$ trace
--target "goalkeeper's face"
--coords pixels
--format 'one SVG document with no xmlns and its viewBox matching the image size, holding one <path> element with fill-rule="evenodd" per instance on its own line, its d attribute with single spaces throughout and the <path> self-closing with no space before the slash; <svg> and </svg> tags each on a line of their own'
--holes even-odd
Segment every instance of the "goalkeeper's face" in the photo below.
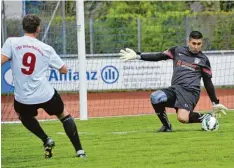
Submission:
<svg viewBox="0 0 234 168">
<path fill-rule="evenodd" d="M 193 53 L 195 54 L 200 52 L 201 50 L 202 44 L 202 40 L 200 39 L 195 39 L 191 38 L 190 40 L 189 38 L 188 44 L 189 50 Z"/>
</svg>

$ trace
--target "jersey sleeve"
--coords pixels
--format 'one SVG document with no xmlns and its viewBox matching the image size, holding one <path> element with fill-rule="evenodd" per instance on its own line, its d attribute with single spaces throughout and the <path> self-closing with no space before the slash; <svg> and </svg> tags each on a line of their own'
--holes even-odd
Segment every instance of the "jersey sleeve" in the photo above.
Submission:
<svg viewBox="0 0 234 168">
<path fill-rule="evenodd" d="M 59 55 L 57 55 L 56 51 L 51 47 L 50 51 L 50 55 L 49 66 L 53 68 L 59 69 L 65 64 L 62 59 L 61 59 Z"/>
<path fill-rule="evenodd" d="M 217 98 L 214 86 L 212 81 L 211 78 L 210 78 L 206 77 L 208 78 L 203 78 L 204 85 L 210 98 L 210 100 L 216 104 L 220 103 L 219 102 L 218 98 Z"/>
<path fill-rule="evenodd" d="M 8 38 L 3 45 L 1 50 L 1 54 L 11 59 L 12 58 L 12 54 L 11 43 L 10 39 Z"/>
<path fill-rule="evenodd" d="M 202 73 L 203 77 L 205 77 L 212 78 L 212 74 L 211 67 L 209 60 L 210 59 L 207 59 L 204 67 L 202 67 Z"/>
<path fill-rule="evenodd" d="M 159 61 L 163 60 L 174 59 L 175 51 L 175 47 L 173 47 L 163 52 L 158 53 L 154 54 L 140 54 L 141 60 L 150 61 Z"/>
<path fill-rule="evenodd" d="M 175 51 L 176 47 L 172 47 L 167 50 L 162 53 L 166 54 L 170 59 L 174 59 L 175 55 Z"/>
</svg>

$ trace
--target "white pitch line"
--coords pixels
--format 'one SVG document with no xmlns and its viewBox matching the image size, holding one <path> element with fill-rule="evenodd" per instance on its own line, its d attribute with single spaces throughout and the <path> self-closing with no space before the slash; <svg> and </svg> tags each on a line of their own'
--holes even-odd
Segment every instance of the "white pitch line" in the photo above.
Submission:
<svg viewBox="0 0 234 168">
<path fill-rule="evenodd" d="M 149 130 L 144 130 L 142 131 L 125 131 L 111 132 L 100 132 L 100 134 L 109 134 L 120 135 L 127 134 L 138 133 L 149 132 Z M 98 133 L 84 132 L 78 132 L 78 134 L 85 135 L 98 135 Z M 63 132 L 56 132 L 56 134 L 61 135 L 67 135 Z M 150 131 L 150 132 L 154 132 L 152 131 L 154 130 Z"/>
</svg>

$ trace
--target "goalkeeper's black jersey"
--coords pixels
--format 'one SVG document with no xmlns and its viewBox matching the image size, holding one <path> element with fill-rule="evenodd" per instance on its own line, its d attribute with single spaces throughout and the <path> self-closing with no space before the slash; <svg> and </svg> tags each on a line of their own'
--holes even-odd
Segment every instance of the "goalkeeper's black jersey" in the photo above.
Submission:
<svg viewBox="0 0 234 168">
<path fill-rule="evenodd" d="M 180 46 L 182 47 L 173 47 L 167 50 L 160 54 L 152 55 L 147 55 L 141 54 L 141 58 L 142 60 L 155 61 L 171 59 L 173 60 L 173 74 L 171 84 L 172 86 L 179 85 L 186 89 L 193 91 L 197 91 L 200 92 L 200 85 L 201 77 L 207 78 L 211 78 L 212 76 L 211 70 L 210 63 L 207 57 L 201 52 L 194 54 L 190 52 L 188 47 L 184 46 Z"/>
<path fill-rule="evenodd" d="M 201 77 L 204 76 L 208 76 L 210 79 L 212 76 L 211 69 L 209 60 L 208 59 L 202 52 L 197 53 L 199 54 L 194 54 L 189 51 L 188 47 L 175 47 L 171 48 L 165 52 L 169 54 L 173 60 L 173 74 L 171 84 L 174 85 L 180 85 L 187 89 L 192 90 L 199 90 L 200 92 L 200 85 Z"/>
</svg>

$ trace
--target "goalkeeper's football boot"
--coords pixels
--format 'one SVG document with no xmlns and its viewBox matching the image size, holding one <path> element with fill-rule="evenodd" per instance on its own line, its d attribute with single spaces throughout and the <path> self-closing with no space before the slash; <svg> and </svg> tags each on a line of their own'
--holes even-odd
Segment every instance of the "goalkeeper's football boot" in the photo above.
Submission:
<svg viewBox="0 0 234 168">
<path fill-rule="evenodd" d="M 157 132 L 172 132 L 172 125 L 170 124 L 171 125 L 167 126 L 162 125 L 161 128 L 156 131 Z"/>
<path fill-rule="evenodd" d="M 44 144 L 44 150 L 45 158 L 50 158 L 54 155 L 53 154 L 52 150 L 55 145 L 54 141 L 50 138 L 48 138 L 46 142 Z"/>
<path fill-rule="evenodd" d="M 86 158 L 87 156 L 84 151 L 85 150 L 81 150 L 77 151 L 77 156 L 80 158 Z"/>
</svg>

